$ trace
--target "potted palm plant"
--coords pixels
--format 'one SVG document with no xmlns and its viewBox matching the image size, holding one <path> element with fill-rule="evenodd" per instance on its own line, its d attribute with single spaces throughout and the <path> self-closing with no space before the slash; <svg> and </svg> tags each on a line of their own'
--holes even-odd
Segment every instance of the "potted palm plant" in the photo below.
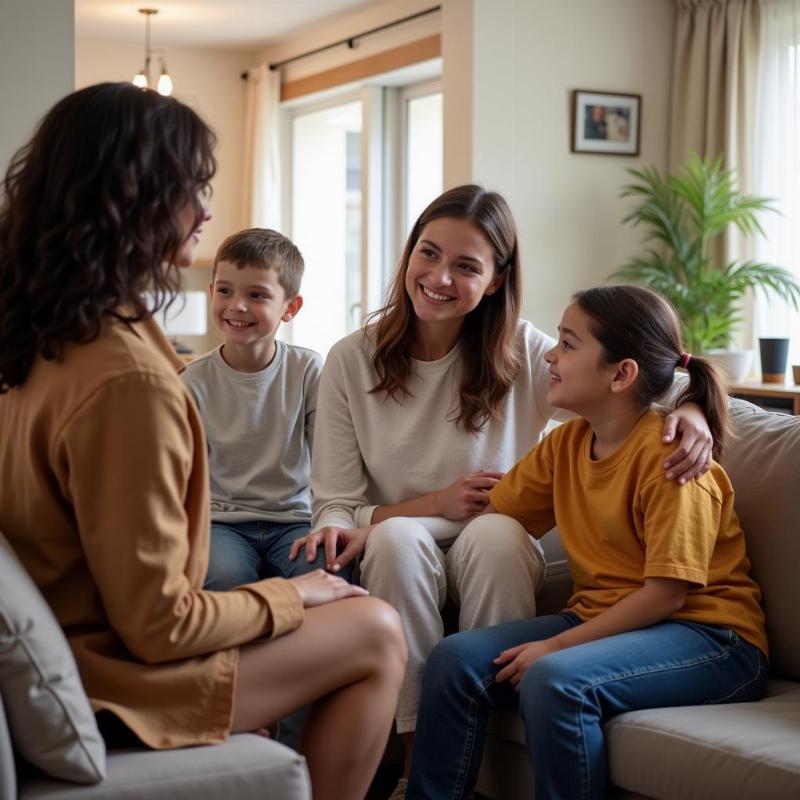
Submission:
<svg viewBox="0 0 800 800">
<path fill-rule="evenodd" d="M 780 267 L 750 260 L 722 262 L 713 255 L 720 250 L 713 245 L 730 225 L 735 225 L 743 235 L 765 234 L 758 220 L 759 213 L 776 211 L 769 199 L 738 193 L 734 172 L 723 168 L 721 156 L 713 161 L 692 152 L 676 174 L 664 175 L 653 167 L 627 170 L 635 180 L 622 188 L 621 196 L 637 198 L 637 206 L 624 218 L 623 223 L 644 227 L 650 245 L 644 254 L 630 261 L 613 274 L 612 278 L 645 284 L 667 297 L 675 307 L 681 319 L 685 344 L 691 352 L 710 355 L 718 360 L 733 380 L 740 380 L 748 370 L 752 352 L 740 358 L 739 375 L 730 358 L 719 355 L 729 351 L 736 326 L 741 322 L 741 301 L 748 291 L 757 290 L 773 293 L 797 310 L 800 303 L 800 284 L 789 271 Z"/>
</svg>

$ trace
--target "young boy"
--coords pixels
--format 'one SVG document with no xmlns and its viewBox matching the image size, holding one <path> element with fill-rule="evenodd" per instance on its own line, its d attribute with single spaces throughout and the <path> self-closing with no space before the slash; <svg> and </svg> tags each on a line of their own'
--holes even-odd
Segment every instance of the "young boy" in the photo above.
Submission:
<svg viewBox="0 0 800 800">
<path fill-rule="evenodd" d="M 210 291 L 213 322 L 225 337 L 225 344 L 188 364 L 182 376 L 199 409 L 206 429 L 209 456 L 212 528 L 206 589 L 223 590 L 268 577 L 291 577 L 326 566 L 322 548 L 314 561 L 287 558 L 292 542 L 310 531 L 309 469 L 321 360 L 316 352 L 275 340 L 280 323 L 290 321 L 303 305 L 299 291 L 304 265 L 300 252 L 290 240 L 273 230 L 254 228 L 235 233 L 224 241 L 215 256 Z"/>
</svg>

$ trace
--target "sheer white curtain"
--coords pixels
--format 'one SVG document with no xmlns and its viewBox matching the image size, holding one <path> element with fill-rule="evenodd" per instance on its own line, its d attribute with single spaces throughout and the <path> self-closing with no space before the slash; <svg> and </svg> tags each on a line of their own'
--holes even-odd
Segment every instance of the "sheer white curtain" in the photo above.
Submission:
<svg viewBox="0 0 800 800">
<path fill-rule="evenodd" d="M 755 152 L 755 184 L 752 190 L 757 194 L 774 198 L 780 214 L 762 215 L 762 221 L 767 237 L 756 242 L 756 258 L 792 270 L 800 280 L 800 0 L 765 0 L 762 8 L 761 55 Z M 790 364 L 800 364 L 800 315 L 773 296 L 765 298 L 760 292 L 756 297 L 754 312 L 754 347 L 759 336 L 791 337 Z"/>
<path fill-rule="evenodd" d="M 281 199 L 280 195 L 281 179 L 279 138 L 280 72 L 271 70 L 263 63 L 248 70 L 244 137 L 243 202 L 245 223 L 249 226 L 281 230 Z"/>
</svg>

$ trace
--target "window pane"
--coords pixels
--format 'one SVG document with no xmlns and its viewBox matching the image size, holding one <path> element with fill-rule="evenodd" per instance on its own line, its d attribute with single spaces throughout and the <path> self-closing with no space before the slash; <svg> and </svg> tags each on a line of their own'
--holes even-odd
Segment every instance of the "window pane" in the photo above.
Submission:
<svg viewBox="0 0 800 800">
<path fill-rule="evenodd" d="M 314 349 L 325 356 L 333 343 L 356 328 L 359 315 L 354 307 L 361 299 L 360 245 L 361 241 L 361 180 L 360 145 L 362 112 L 360 100 L 346 104 L 297 116 L 292 123 L 292 237 L 304 256 L 305 270 L 301 292 L 305 301 L 302 310 L 291 324 L 290 340 L 296 344 Z"/>
<path fill-rule="evenodd" d="M 407 106 L 406 193 L 406 206 L 405 210 L 406 230 L 410 228 L 419 215 L 430 202 L 442 192 L 443 184 L 443 168 L 442 93 L 436 93 L 408 99 Z"/>
<path fill-rule="evenodd" d="M 772 198 L 772 204 L 781 213 L 759 215 L 766 236 L 753 238 L 755 260 L 778 265 L 789 270 L 800 281 L 800 47 L 797 43 L 797 23 L 800 19 L 800 13 L 793 5 L 773 4 L 768 6 L 765 15 L 757 101 L 755 148 L 756 161 L 752 179 L 752 194 Z M 754 293 L 754 350 L 758 353 L 758 337 L 790 337 L 789 364 L 800 364 L 800 313 L 771 293 L 759 292 Z"/>
</svg>

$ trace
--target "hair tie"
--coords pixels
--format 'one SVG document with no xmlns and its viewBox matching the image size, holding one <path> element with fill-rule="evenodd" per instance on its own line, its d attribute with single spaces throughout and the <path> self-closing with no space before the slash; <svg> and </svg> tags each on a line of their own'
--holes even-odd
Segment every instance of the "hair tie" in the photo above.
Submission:
<svg viewBox="0 0 800 800">
<path fill-rule="evenodd" d="M 686 369 L 689 363 L 692 358 L 692 354 L 685 352 L 681 352 L 678 363 L 680 367 Z"/>
</svg>

